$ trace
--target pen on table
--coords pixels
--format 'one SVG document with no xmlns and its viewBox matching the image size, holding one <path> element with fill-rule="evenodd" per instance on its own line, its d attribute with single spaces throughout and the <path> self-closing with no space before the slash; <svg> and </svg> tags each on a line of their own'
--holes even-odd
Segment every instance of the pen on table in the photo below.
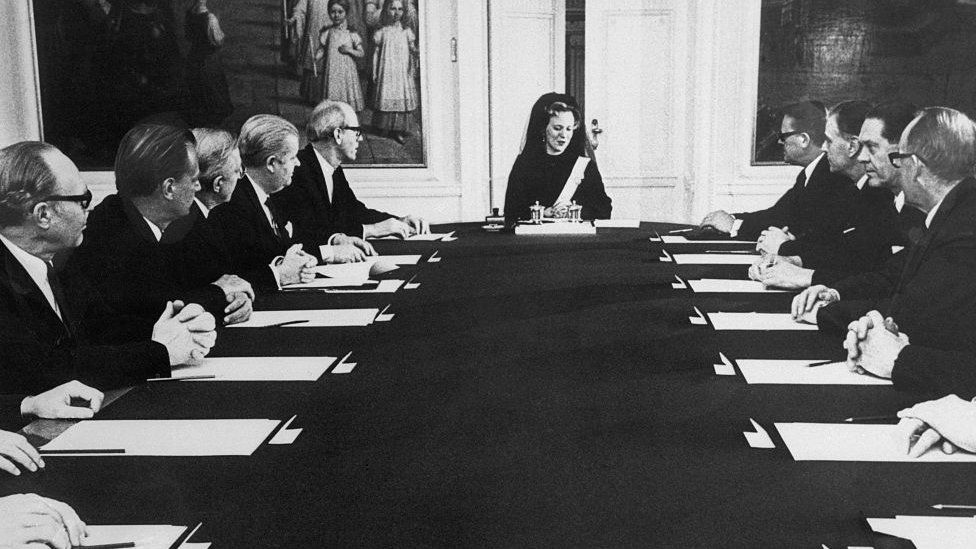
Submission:
<svg viewBox="0 0 976 549">
<path fill-rule="evenodd" d="M 173 381 L 192 380 L 211 379 L 215 379 L 217 375 L 211 374 L 204 375 L 202 374 L 200 375 L 194 375 L 178 377 L 172 377 L 150 378 L 145 381 L 150 382 L 166 382 Z"/>
<path fill-rule="evenodd" d="M 125 454 L 127 450 L 115 448 L 117 449 L 47 449 L 38 449 L 39 454 L 43 456 L 50 456 L 76 454 Z"/>
<path fill-rule="evenodd" d="M 806 365 L 806 367 L 812 367 L 823 366 L 836 363 L 842 361 L 832 360 L 822 360 L 824 361 L 813 362 Z"/>
<path fill-rule="evenodd" d="M 301 319 L 299 320 L 293 320 L 276 323 L 263 326 L 260 327 L 264 328 L 279 327 L 305 323 L 307 323 L 310 321 L 307 319 Z"/>
<path fill-rule="evenodd" d="M 889 415 L 860 416 L 851 417 L 844 419 L 844 422 L 849 423 L 867 423 L 887 421 L 897 421 L 899 420 L 898 416 L 889 414 Z"/>
<path fill-rule="evenodd" d="M 117 549 L 136 548 L 136 542 L 120 542 L 118 543 L 113 543 L 93 545 L 88 545 L 72 546 L 72 549 Z"/>
<path fill-rule="evenodd" d="M 435 250 L 432 255 L 428 258 L 428 262 L 438 256 L 438 254 L 439 250 Z"/>
<path fill-rule="evenodd" d="M 412 283 L 413 281 L 416 277 L 418 273 L 416 273 L 404 284 L 406 285 Z"/>
<path fill-rule="evenodd" d="M 668 234 L 675 234 L 689 232 L 694 230 L 696 228 L 685 228 L 683 229 L 679 229 L 668 231 L 667 235 Z"/>
<path fill-rule="evenodd" d="M 381 316 L 382 315 L 388 310 L 391 305 L 392 304 L 389 304 L 381 310 L 377 315 L 377 317 Z"/>
</svg>

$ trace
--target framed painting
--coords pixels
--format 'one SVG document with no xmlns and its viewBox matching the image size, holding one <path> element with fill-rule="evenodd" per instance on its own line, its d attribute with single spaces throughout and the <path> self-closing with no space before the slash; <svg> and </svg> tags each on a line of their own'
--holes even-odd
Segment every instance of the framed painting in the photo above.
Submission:
<svg viewBox="0 0 976 549">
<path fill-rule="evenodd" d="M 427 157 L 422 108 L 422 21 L 414 0 L 32 0 L 44 139 L 64 150 L 83 170 L 111 170 L 120 137 L 139 122 L 157 122 L 189 127 L 220 127 L 236 133 L 246 118 L 259 113 L 277 114 L 293 122 L 302 134 L 308 115 L 317 103 L 326 99 L 348 102 L 357 113 L 365 137 L 356 164 L 368 167 L 426 167 Z"/>
<path fill-rule="evenodd" d="M 777 142 L 782 107 L 801 100 L 819 100 L 828 107 L 845 100 L 862 99 L 875 104 L 890 101 L 908 101 L 920 107 L 940 105 L 956 108 L 972 115 L 976 109 L 976 32 L 976 0 L 762 0 L 758 92 L 752 164 L 782 163 L 782 147 Z"/>
</svg>

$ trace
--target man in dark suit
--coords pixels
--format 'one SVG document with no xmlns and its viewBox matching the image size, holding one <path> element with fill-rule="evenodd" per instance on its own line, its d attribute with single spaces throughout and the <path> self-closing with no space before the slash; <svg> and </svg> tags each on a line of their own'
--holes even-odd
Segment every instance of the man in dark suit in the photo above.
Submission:
<svg viewBox="0 0 976 549">
<path fill-rule="evenodd" d="M 193 130 L 200 173 L 200 189 L 196 194 L 189 215 L 173 223 L 168 231 L 178 231 L 184 233 L 178 244 L 171 249 L 171 261 L 182 285 L 186 287 L 202 286 L 226 273 L 233 272 L 251 284 L 255 289 L 263 291 L 276 291 L 277 287 L 273 271 L 265 265 L 245 272 L 235 272 L 228 247 L 228 239 L 222 232 L 219 226 L 210 220 L 210 211 L 230 201 L 238 182 L 244 172 L 236 138 L 225 130 L 199 128 Z"/>
<path fill-rule="evenodd" d="M 735 239 L 758 240 L 757 248 L 765 253 L 796 258 L 792 261 L 807 268 L 818 268 L 830 257 L 829 250 L 834 249 L 844 240 L 844 231 L 850 227 L 855 214 L 854 205 L 857 195 L 857 189 L 848 177 L 839 172 L 832 172 L 825 154 L 821 149 L 825 136 L 825 112 L 821 103 L 803 102 L 786 107 L 781 126 L 780 141 L 784 147 L 784 158 L 787 163 L 803 167 L 793 187 L 770 208 L 750 213 L 729 214 L 720 210 L 707 215 L 701 223 L 731 234 Z"/>
<path fill-rule="evenodd" d="M 197 303 L 225 323 L 243 322 L 249 318 L 254 294 L 250 284 L 234 275 L 225 274 L 207 284 L 192 286 L 181 286 L 168 258 L 168 249 L 179 241 L 179 235 L 167 230 L 173 222 L 187 215 L 195 193 L 199 189 L 194 137 L 189 131 L 166 126 L 146 124 L 134 127 L 124 136 L 119 146 L 115 167 L 117 194 L 109 196 L 92 211 L 85 234 L 85 242 L 68 258 L 66 270 L 83 274 L 93 282 L 112 308 L 122 313 L 154 318 L 168 300 Z"/>
<path fill-rule="evenodd" d="M 273 199 L 295 224 L 295 238 L 309 249 L 318 250 L 320 245 L 326 244 L 335 247 L 324 251 L 326 256 L 334 254 L 334 262 L 356 261 L 362 259 L 362 254 L 376 253 L 364 239 L 392 235 L 405 238 L 413 234 L 429 233 L 429 225 L 423 218 L 410 215 L 399 218 L 391 214 L 371 209 L 358 200 L 347 181 L 341 163 L 356 158 L 362 135 L 356 114 L 348 104 L 327 100 L 319 104 L 310 115 L 306 130 L 309 143 L 298 155 L 301 165 L 295 170 L 292 185 L 277 195 Z"/>
<path fill-rule="evenodd" d="M 843 232 L 843 239 L 836 248 L 824 252 L 834 258 L 815 270 L 796 266 L 786 261 L 777 261 L 772 266 L 760 261 L 750 269 L 750 276 L 770 287 L 789 289 L 802 289 L 814 284 L 828 284 L 854 274 L 879 269 L 890 256 L 892 247 L 904 247 L 907 243 L 904 218 L 921 227 L 925 216 L 913 207 L 901 208 L 902 212 L 914 212 L 919 215 L 912 217 L 899 213 L 895 198 L 902 191 L 896 179 L 898 171 L 890 167 L 888 156 L 889 148 L 897 151 L 897 141 L 901 133 L 914 116 L 915 107 L 904 104 L 883 105 L 873 109 L 863 101 L 847 101 L 832 108 L 827 119 L 824 147 L 832 171 L 841 172 L 856 182 L 858 191 L 853 224 Z"/>
<path fill-rule="evenodd" d="M 91 196 L 74 164 L 52 145 L 25 141 L 0 150 L 0 388 L 4 393 L 35 394 L 74 379 L 99 388 L 112 388 L 141 382 L 148 378 L 170 375 L 170 366 L 205 356 L 215 340 L 214 319 L 197 305 L 168 302 L 155 324 L 118 314 L 107 307 L 101 297 L 79 272 L 62 276 L 53 269 L 52 260 L 56 253 L 78 246 L 82 241 Z"/>
<path fill-rule="evenodd" d="M 823 333 L 846 334 L 851 365 L 892 380 L 898 388 L 952 392 L 965 388 L 976 390 L 976 334 L 973 330 L 976 321 L 976 243 L 976 180 L 972 176 L 976 158 L 976 125 L 962 112 L 940 107 L 924 109 L 903 132 L 898 151 L 889 155 L 900 172 L 899 179 L 907 203 L 927 213 L 923 236 L 903 253 L 904 260 L 891 259 L 883 270 L 845 278 L 829 288 L 822 285 L 813 286 L 794 298 L 793 317 L 816 321 Z M 958 357 L 947 361 L 947 353 Z"/>
<path fill-rule="evenodd" d="M 292 239 L 293 225 L 269 197 L 291 184 L 293 171 L 298 164 L 298 131 L 290 122 L 278 116 L 263 114 L 253 116 L 243 124 L 239 138 L 240 155 L 247 174 L 238 181 L 229 202 L 213 210 L 211 220 L 225 238 L 233 272 L 252 272 L 268 268 L 276 287 L 311 281 L 315 275 L 313 268 L 317 263 L 316 258 L 302 251 L 302 244 L 295 244 Z"/>
</svg>

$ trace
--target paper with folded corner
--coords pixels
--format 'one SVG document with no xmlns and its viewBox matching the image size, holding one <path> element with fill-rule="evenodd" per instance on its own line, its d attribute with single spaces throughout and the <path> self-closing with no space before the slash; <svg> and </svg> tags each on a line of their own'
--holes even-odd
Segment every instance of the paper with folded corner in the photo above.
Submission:
<svg viewBox="0 0 976 549">
<path fill-rule="evenodd" d="M 784 290 L 766 289 L 761 282 L 750 280 L 714 279 L 687 280 L 687 282 L 693 291 L 697 293 L 780 293 Z"/>
<path fill-rule="evenodd" d="M 412 235 L 404 239 L 393 235 L 375 238 L 370 238 L 370 240 L 389 240 L 412 241 L 437 241 L 449 238 L 454 239 L 455 230 L 447 233 L 436 233 L 418 234 Z"/>
<path fill-rule="evenodd" d="M 893 518 L 866 518 L 867 522 L 874 532 L 911 540 L 917 549 L 970 549 L 976 546 L 976 518 L 969 516 L 964 517 L 946 516 L 920 516 L 898 515 Z"/>
<path fill-rule="evenodd" d="M 186 542 L 181 545 L 179 549 L 208 549 L 212 546 L 212 542 L 206 542 L 196 543 Z"/>
<path fill-rule="evenodd" d="M 362 309 L 331 309 L 309 310 L 259 311 L 253 312 L 250 319 L 246 322 L 230 325 L 229 328 L 260 328 L 278 323 L 296 320 L 307 320 L 307 322 L 285 326 L 281 328 L 331 327 L 348 326 L 365 326 L 370 325 L 378 312 L 376 308 L 366 308 Z"/>
<path fill-rule="evenodd" d="M 753 448 L 770 449 L 775 448 L 775 444 L 769 436 L 766 430 L 759 425 L 756 421 L 750 418 L 750 421 L 756 431 L 752 432 L 747 431 L 743 433 L 749 445 Z"/>
<path fill-rule="evenodd" d="M 976 462 L 976 454 L 965 452 L 944 454 L 939 447 L 931 449 L 918 458 L 912 458 L 907 455 L 907 442 L 900 434 L 896 424 L 812 423 L 776 423 L 775 425 L 795 460 L 800 461 L 855 461 L 880 462 Z"/>
<path fill-rule="evenodd" d="M 302 432 L 302 428 L 290 429 L 288 428 L 298 415 L 296 415 L 287 420 L 273 437 L 268 442 L 269 444 L 276 445 L 284 445 L 291 444 L 296 440 L 298 435 Z"/>
<path fill-rule="evenodd" d="M 676 264 L 710 264 L 751 265 L 759 258 L 759 254 L 673 254 L 673 259 Z"/>
<path fill-rule="evenodd" d="M 712 312 L 707 315 L 716 330 L 768 330 L 801 331 L 815 331 L 819 328 L 815 325 L 795 322 L 789 313 L 758 313 L 754 312 L 740 313 Z"/>
<path fill-rule="evenodd" d="M 733 365 L 729 359 L 722 353 L 720 353 L 720 359 L 722 363 L 713 365 L 716 375 L 729 376 L 735 376 L 735 369 Z"/>
<path fill-rule="evenodd" d="M 332 369 L 331 374 L 347 374 L 352 372 L 357 365 L 357 363 L 347 363 L 343 362 L 343 363 L 338 364 Z"/>
<path fill-rule="evenodd" d="M 676 282 L 672 283 L 671 285 L 673 289 L 687 289 L 688 287 L 686 282 L 682 279 L 679 276 L 675 275 Z"/>
<path fill-rule="evenodd" d="M 694 309 L 695 315 L 689 317 L 690 323 L 694 325 L 707 325 L 707 321 L 705 316 L 696 306 Z"/>
<path fill-rule="evenodd" d="M 204 382 L 213 381 L 316 381 L 339 357 L 322 356 L 324 357 L 235 357 L 205 358 L 197 365 L 179 365 L 172 368 L 174 377 L 196 375 L 214 375 L 214 379 L 187 380 Z"/>
<path fill-rule="evenodd" d="M 404 285 L 404 289 L 409 290 L 413 290 L 419 288 L 420 284 L 419 282 L 414 282 L 412 283 L 407 283 Z"/>
<path fill-rule="evenodd" d="M 667 244 L 706 244 L 711 245 L 734 244 L 755 244 L 755 241 L 731 240 L 690 240 L 682 235 L 662 235 L 661 240 Z"/>
<path fill-rule="evenodd" d="M 592 222 L 596 228 L 639 228 L 640 223 L 640 219 L 597 219 Z"/>
<path fill-rule="evenodd" d="M 169 549 L 186 530 L 186 526 L 164 525 L 87 525 L 88 536 L 83 540 L 81 547 L 97 545 L 104 545 L 129 542 L 135 542 L 135 549 Z M 187 547 L 187 543 L 180 546 Z"/>
<path fill-rule="evenodd" d="M 820 362 L 820 359 L 800 360 L 792 360 L 778 359 L 774 360 L 738 359 L 737 363 L 747 383 L 752 384 L 802 384 L 835 385 L 892 385 L 891 380 L 851 372 L 843 361 L 825 365 L 811 367 L 807 364 Z"/>
<path fill-rule="evenodd" d="M 375 317 L 375 321 L 378 322 L 386 322 L 390 321 L 394 318 L 394 314 L 392 313 L 389 313 L 385 314 L 380 314 Z"/>
<path fill-rule="evenodd" d="M 125 449 L 125 454 L 84 454 L 88 456 L 192 456 L 251 455 L 279 424 L 279 420 L 261 419 L 221 419 L 213 420 L 197 419 L 193 420 L 85 420 L 73 425 L 52 441 L 43 446 L 42 450 Z"/>
</svg>

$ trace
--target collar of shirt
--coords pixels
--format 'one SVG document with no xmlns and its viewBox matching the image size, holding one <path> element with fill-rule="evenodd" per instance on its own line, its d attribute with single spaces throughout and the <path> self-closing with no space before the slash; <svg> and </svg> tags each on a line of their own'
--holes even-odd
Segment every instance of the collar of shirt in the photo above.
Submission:
<svg viewBox="0 0 976 549">
<path fill-rule="evenodd" d="M 805 188 L 809 183 L 813 172 L 820 161 L 824 157 L 825 153 L 822 153 L 809 164 L 804 168 L 806 178 L 804 184 Z"/>
<path fill-rule="evenodd" d="M 904 192 L 900 192 L 894 197 L 894 202 L 897 212 L 901 212 L 905 204 L 905 197 Z"/>
<path fill-rule="evenodd" d="M 24 268 L 40 290 L 56 314 L 61 318 L 61 314 L 56 302 L 54 296 L 48 277 L 48 263 L 24 250 L 2 235 L 0 233 L 0 240 Z"/>
<path fill-rule="evenodd" d="M 945 198 L 945 195 L 929 212 L 925 220 L 925 224 L 926 228 L 930 228 L 931 224 L 941 205 Z"/>
<path fill-rule="evenodd" d="M 856 186 L 858 190 L 862 190 L 864 187 L 868 179 L 868 176 L 869 175 L 865 174 L 861 176 L 861 178 L 856 182 Z"/>
<path fill-rule="evenodd" d="M 205 219 L 209 217 L 210 209 L 203 203 L 198 198 L 194 197 L 194 201 L 200 210 Z"/>
<path fill-rule="evenodd" d="M 332 202 L 334 185 L 334 173 L 336 169 L 320 154 L 318 150 L 312 147 L 323 174 L 326 184 L 329 200 Z"/>
<path fill-rule="evenodd" d="M 153 234 L 157 243 L 161 240 L 162 236 L 162 232 L 160 228 L 144 216 L 142 216 L 145 221 Z"/>
</svg>

